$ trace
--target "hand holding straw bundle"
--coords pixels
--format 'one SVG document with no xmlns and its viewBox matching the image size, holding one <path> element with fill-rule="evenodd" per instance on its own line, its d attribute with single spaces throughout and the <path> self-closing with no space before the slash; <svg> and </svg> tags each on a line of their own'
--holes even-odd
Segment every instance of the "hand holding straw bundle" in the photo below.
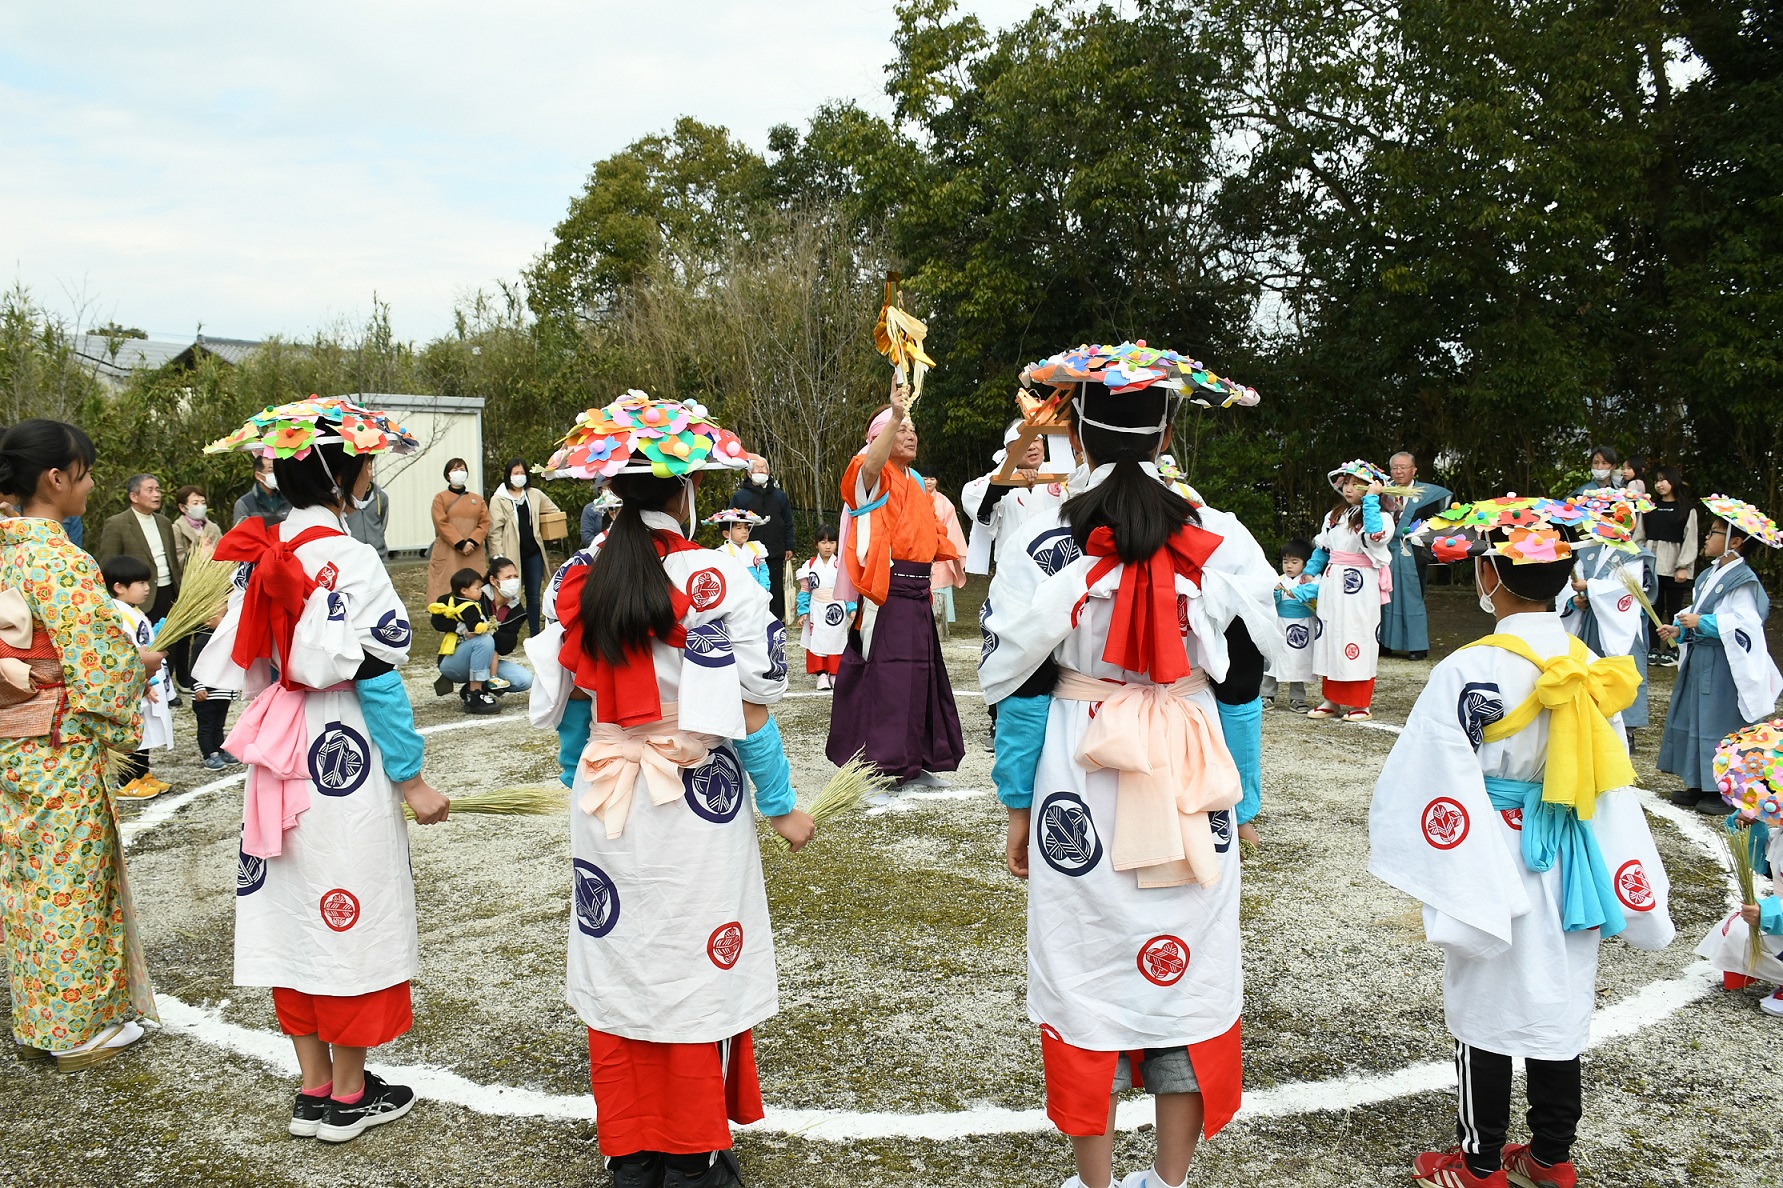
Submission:
<svg viewBox="0 0 1783 1188">
<path fill-rule="evenodd" d="M 1730 821 L 1724 838 L 1730 851 L 1740 891 L 1742 906 L 1758 904 L 1753 857 L 1754 845 L 1750 820 L 1738 816 L 1734 821 Z M 1757 924 L 1748 924 L 1748 969 L 1756 969 L 1762 955 L 1762 935 Z"/>
<path fill-rule="evenodd" d="M 813 822 L 820 825 L 846 812 L 858 809 L 867 796 L 890 787 L 894 780 L 880 774 L 874 766 L 858 754 L 836 773 L 822 791 L 815 797 L 807 811 Z M 790 843 L 784 838 L 778 838 L 781 848 L 790 850 Z"/>
<path fill-rule="evenodd" d="M 202 547 L 191 556 L 184 569 L 180 591 L 150 646 L 152 650 L 165 652 L 174 644 L 195 634 L 223 612 L 227 605 L 237 568 L 236 563 L 214 560 L 209 547 Z"/>
<path fill-rule="evenodd" d="M 513 787 L 451 798 L 449 820 L 465 814 L 496 816 L 545 815 L 566 810 L 569 800 L 562 789 L 542 785 L 533 787 Z M 414 820 L 413 812 L 406 803 L 403 807 L 405 819 Z"/>
<path fill-rule="evenodd" d="M 1616 571 L 1625 587 L 1640 606 L 1655 627 L 1665 626 L 1656 610 L 1637 579 L 1625 566 L 1617 566 Z M 1669 647 L 1677 647 L 1674 642 L 1656 633 L 1656 637 L 1660 639 Z"/>
</svg>

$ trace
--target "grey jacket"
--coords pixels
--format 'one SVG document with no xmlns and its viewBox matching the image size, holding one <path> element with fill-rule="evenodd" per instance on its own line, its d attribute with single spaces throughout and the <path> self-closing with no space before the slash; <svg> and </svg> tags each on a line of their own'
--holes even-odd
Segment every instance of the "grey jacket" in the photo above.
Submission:
<svg viewBox="0 0 1783 1188">
<path fill-rule="evenodd" d="M 372 547 L 380 557 L 387 557 L 386 530 L 390 508 L 388 493 L 374 481 L 368 491 L 370 501 L 365 508 L 349 510 L 342 519 L 353 538 Z"/>
</svg>

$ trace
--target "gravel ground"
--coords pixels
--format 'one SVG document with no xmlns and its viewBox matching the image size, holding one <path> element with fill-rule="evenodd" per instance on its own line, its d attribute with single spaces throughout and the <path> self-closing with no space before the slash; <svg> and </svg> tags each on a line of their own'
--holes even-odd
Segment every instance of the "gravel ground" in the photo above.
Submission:
<svg viewBox="0 0 1783 1188">
<path fill-rule="evenodd" d="M 781 1012 L 756 1032 L 769 1109 L 823 1109 L 897 1115 L 1043 1105 L 1037 1038 L 1024 1013 L 1023 888 L 1001 870 L 1002 813 L 992 798 L 982 699 L 960 696 L 970 751 L 951 792 L 833 825 L 800 856 L 763 846 L 781 970 Z M 592 1122 L 579 1118 L 498 1115 L 424 1099 L 411 1118 L 338 1149 L 284 1136 L 291 1076 L 173 1026 L 122 1059 L 70 1076 L 0 1053 L 0 1185 L 602 1185 Z M 1247 1088 L 1254 1092 L 1448 1059 L 1437 952 L 1422 942 L 1414 905 L 1365 874 L 1367 798 L 1393 733 L 1272 712 L 1266 715 L 1264 845 L 1245 867 Z M 561 1000 L 568 841 L 562 818 L 465 819 L 411 833 L 422 930 L 415 1031 L 375 1054 L 373 1067 L 430 1065 L 474 1082 L 578 1099 L 587 1089 L 580 1025 Z M 1783 1161 L 1782 1095 L 1768 1053 L 1777 1024 L 1754 1010 L 1758 992 L 1709 992 L 1693 1003 L 1587 1055 L 1587 1114 L 1577 1155 L 1589 1183 L 1622 1185 L 1777 1184 Z M 133 842 L 129 865 L 156 990 L 165 997 L 283 1050 L 266 993 L 230 985 L 233 881 L 241 798 L 238 783 L 199 794 Z M 1198 1155 L 1190 1182 L 1298 1186 L 1406 1183 L 1409 1156 L 1452 1134 L 1453 1091 L 1424 1091 L 1364 1105 L 1241 1118 Z M 1045 1130 L 936 1140 L 883 1137 L 831 1142 L 759 1127 L 740 1133 L 737 1146 L 751 1184 L 776 1186 L 1052 1185 L 1069 1175 L 1068 1144 Z M 1663 954 L 1605 946 L 1602 1005 L 1689 970 L 1695 943 L 1728 902 L 1717 864 L 1668 821 L 1654 821 L 1672 879 L 1679 940 Z M 452 795 L 552 779 L 555 737 L 529 728 L 517 703 L 496 720 L 430 737 L 428 776 Z M 800 789 L 822 786 L 826 699 L 792 698 L 779 711 Z M 1382 723 L 1402 723 L 1430 662 L 1383 661 L 1377 712 Z M 1439 649 L 1466 641 L 1486 626 L 1463 591 L 1432 590 Z M 425 641 L 406 674 L 422 726 L 460 723 L 456 699 L 434 699 Z M 957 688 L 975 691 L 974 587 L 947 651 Z M 181 751 L 155 763 L 179 793 L 206 785 L 181 718 Z M 1676 786 L 1652 770 L 1658 727 L 1637 733 L 1636 762 L 1649 788 Z M 1151 1136 L 1147 1128 L 1121 1135 L 1120 1168 L 1143 1166 Z M 421 570 L 403 568 L 398 586 L 418 606 Z M 1670 669 L 1654 674 L 1656 720 L 1670 694 Z"/>
</svg>

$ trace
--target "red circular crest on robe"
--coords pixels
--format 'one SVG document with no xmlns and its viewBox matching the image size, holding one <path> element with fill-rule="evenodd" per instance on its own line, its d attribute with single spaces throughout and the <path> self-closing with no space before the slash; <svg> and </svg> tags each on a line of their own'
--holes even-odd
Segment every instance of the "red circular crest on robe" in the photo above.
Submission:
<svg viewBox="0 0 1783 1188">
<path fill-rule="evenodd" d="M 1179 628 L 1181 633 L 1186 636 L 1190 631 L 1189 610 L 1189 599 L 1187 593 L 1178 593 L 1176 603 Z"/>
<path fill-rule="evenodd" d="M 1353 642 L 1346 645 L 1344 649 L 1344 653 L 1347 658 L 1351 660 L 1355 660 L 1359 658 L 1360 652 L 1360 647 Z"/>
<path fill-rule="evenodd" d="M 732 922 L 722 925 L 712 933 L 708 941 L 708 955 L 715 965 L 722 969 L 728 970 L 734 967 L 740 957 L 744 943 L 744 933 L 740 922 Z"/>
<path fill-rule="evenodd" d="M 1457 801 L 1448 797 L 1437 797 L 1428 803 L 1422 814 L 1421 824 L 1424 835 L 1431 846 L 1440 850 L 1450 850 L 1461 844 L 1469 832 L 1470 822 L 1465 808 Z"/>
<path fill-rule="evenodd" d="M 1519 808 L 1500 810 L 1501 816 L 1507 825 L 1514 830 L 1521 832 L 1523 828 L 1523 810 Z"/>
<path fill-rule="evenodd" d="M 1630 610 L 1633 605 L 1634 600 L 1632 594 L 1625 594 L 1618 600 L 1617 607 L 1618 611 L 1625 613 Z"/>
<path fill-rule="evenodd" d="M 319 569 L 314 577 L 318 586 L 334 591 L 339 572 L 337 567 L 333 562 L 329 562 Z"/>
<path fill-rule="evenodd" d="M 689 577 L 687 591 L 693 607 L 697 611 L 707 611 L 720 604 L 724 599 L 726 592 L 726 584 L 723 575 L 714 567 L 695 572 Z"/>
<path fill-rule="evenodd" d="M 1629 859 L 1618 868 L 1614 881 L 1617 897 L 1624 906 L 1636 912 L 1650 912 L 1656 905 L 1656 898 L 1639 859 Z"/>
<path fill-rule="evenodd" d="M 1166 934 L 1149 939 L 1139 950 L 1137 960 L 1138 971 L 1149 981 L 1160 986 L 1170 986 L 1180 981 L 1187 971 L 1190 954 L 1188 945 L 1178 937 Z"/>
<path fill-rule="evenodd" d="M 326 925 L 335 932 L 346 932 L 355 925 L 360 915 L 360 905 L 358 899 L 350 892 L 340 887 L 325 892 L 320 901 L 320 913 Z"/>
</svg>

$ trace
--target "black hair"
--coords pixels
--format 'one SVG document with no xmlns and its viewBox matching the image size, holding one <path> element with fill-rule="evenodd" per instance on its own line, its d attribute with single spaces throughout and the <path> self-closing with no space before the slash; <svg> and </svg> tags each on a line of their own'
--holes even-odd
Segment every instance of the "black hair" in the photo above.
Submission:
<svg viewBox="0 0 1783 1188">
<path fill-rule="evenodd" d="M 1561 561 L 1519 564 L 1494 552 L 1484 555 L 1498 575 L 1503 586 L 1516 596 L 1527 601 L 1551 604 L 1568 585 L 1574 574 L 1574 560 L 1571 556 Z M 1577 534 L 1569 527 L 1555 524 L 1554 528 L 1567 542 L 1577 541 Z M 1489 537 L 1495 544 L 1508 540 L 1508 531 L 1498 528 Z"/>
<path fill-rule="evenodd" d="M 313 444 L 304 458 L 275 458 L 273 468 L 279 491 L 293 507 L 332 506 L 338 501 L 348 501 L 361 473 L 371 462 L 371 454 L 348 455 L 340 442 Z"/>
<path fill-rule="evenodd" d="M 138 582 L 151 582 L 154 576 L 147 563 L 137 557 L 121 554 L 106 559 L 101 565 L 101 571 L 108 593 L 115 593 L 115 587 L 131 585 Z"/>
<path fill-rule="evenodd" d="M 835 531 L 826 526 L 817 529 L 814 539 L 814 544 L 823 542 L 827 540 L 834 543 L 838 540 Z"/>
<path fill-rule="evenodd" d="M 468 475 L 468 464 L 464 458 L 453 457 L 455 458 L 448 459 L 442 468 L 442 477 L 450 484 L 450 480 L 449 476 L 454 467 L 462 467 L 466 470 Z"/>
<path fill-rule="evenodd" d="M 1704 534 L 1705 539 L 1709 532 L 1725 530 L 1728 542 L 1727 548 L 1749 562 L 1761 544 L 1757 537 L 1746 534 L 1721 517 L 1715 516 Z M 1738 543 L 1734 544 L 1736 535 L 1740 538 Z"/>
<path fill-rule="evenodd" d="M 453 594 L 461 594 L 472 585 L 484 581 L 484 574 L 472 567 L 464 567 L 455 572 L 450 579 L 450 589 Z"/>
<path fill-rule="evenodd" d="M 1117 556 L 1126 564 L 1149 560 L 1183 524 L 1200 524 L 1199 516 L 1189 503 L 1142 468 L 1142 463 L 1151 461 L 1162 444 L 1165 430 L 1136 433 L 1119 432 L 1082 422 L 1074 403 L 1067 413 L 1085 453 L 1097 466 L 1114 463 L 1112 474 L 1096 486 L 1068 499 L 1061 510 L 1080 549 L 1085 548 L 1093 529 L 1107 525 L 1113 532 Z M 1164 420 L 1168 402 L 1165 390 L 1150 388 L 1109 400 L 1102 384 L 1088 384 L 1085 399 L 1091 418 L 1111 422 L 1130 421 L 1140 425 L 1155 425 Z"/>
<path fill-rule="evenodd" d="M 78 426 L 45 418 L 30 418 L 14 426 L 0 438 L 0 493 L 19 497 L 19 505 L 35 497 L 39 481 L 45 472 L 58 469 L 69 471 L 77 478 L 90 471 L 96 462 L 96 451 L 90 438 Z"/>
<path fill-rule="evenodd" d="M 582 595 L 580 606 L 585 654 L 616 665 L 626 662 L 628 652 L 647 648 L 651 638 L 666 639 L 678 623 L 670 593 L 672 585 L 655 545 L 655 531 L 642 521 L 643 511 L 660 511 L 685 489 L 681 479 L 644 474 L 620 474 L 611 479 L 611 486 L 624 502 L 608 527 L 605 541 L 593 562 Z"/>
<path fill-rule="evenodd" d="M 1655 484 L 1659 479 L 1663 479 L 1670 485 L 1673 499 L 1682 504 L 1687 504 L 1693 501 L 1688 485 L 1684 482 L 1681 469 L 1674 465 L 1659 466 L 1654 473 Z M 1659 498 L 1656 490 L 1649 492 L 1657 502 Z"/>
<path fill-rule="evenodd" d="M 1608 464 L 1613 468 L 1619 464 L 1620 456 L 1614 447 L 1606 444 L 1593 445 L 1588 458 L 1601 455 Z"/>
<path fill-rule="evenodd" d="M 1296 558 L 1305 561 L 1310 561 L 1313 551 L 1313 547 L 1308 541 L 1298 538 L 1294 538 L 1287 541 L 1281 548 L 1281 556 L 1285 558 Z"/>
<path fill-rule="evenodd" d="M 503 484 L 508 484 L 514 469 L 517 466 L 524 468 L 526 464 L 524 459 L 516 457 L 510 459 L 505 466 L 503 471 L 502 478 Z"/>
<path fill-rule="evenodd" d="M 496 574 L 507 568 L 514 568 L 518 572 L 518 567 L 513 559 L 503 556 L 495 556 L 489 562 L 487 573 L 487 580 L 493 582 Z"/>
<path fill-rule="evenodd" d="M 1636 480 L 1644 481 L 1647 477 L 1648 461 L 1646 457 L 1642 455 L 1631 454 L 1623 460 L 1623 464 L 1634 472 Z"/>
</svg>

